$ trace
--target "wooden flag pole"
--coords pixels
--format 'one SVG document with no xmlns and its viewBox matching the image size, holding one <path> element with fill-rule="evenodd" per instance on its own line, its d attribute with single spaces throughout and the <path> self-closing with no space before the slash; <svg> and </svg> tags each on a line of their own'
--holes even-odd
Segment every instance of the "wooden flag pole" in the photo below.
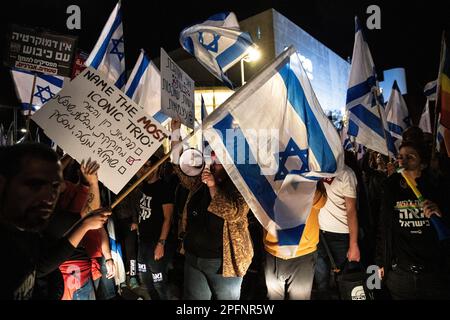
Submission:
<svg viewBox="0 0 450 320">
<path fill-rule="evenodd" d="M 114 201 L 110 208 L 113 209 L 129 194 L 142 182 L 150 175 L 156 170 L 158 169 L 160 165 L 170 157 L 171 151 L 170 151 L 166 154 L 154 165 L 144 174 L 124 192 Z"/>
<path fill-rule="evenodd" d="M 112 209 L 115 207 L 129 194 L 141 183 L 151 174 L 162 164 L 168 159 L 173 151 L 182 148 L 183 143 L 185 142 L 194 136 L 201 127 L 202 126 L 195 128 L 193 132 L 187 136 L 177 145 L 173 148 L 166 154 L 154 165 L 126 190 L 121 194 L 119 196 L 113 203 L 110 208 Z"/>
</svg>

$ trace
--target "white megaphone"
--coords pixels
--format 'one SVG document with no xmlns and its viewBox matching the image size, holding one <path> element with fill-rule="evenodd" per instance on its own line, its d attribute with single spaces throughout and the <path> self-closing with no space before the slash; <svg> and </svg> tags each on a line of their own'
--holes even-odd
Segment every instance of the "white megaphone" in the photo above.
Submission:
<svg viewBox="0 0 450 320">
<path fill-rule="evenodd" d="M 181 155 L 179 159 L 179 165 L 182 172 L 186 175 L 192 177 L 199 176 L 202 172 L 206 165 L 206 162 L 202 152 L 197 149 L 193 148 L 189 148 L 184 151 Z"/>
</svg>

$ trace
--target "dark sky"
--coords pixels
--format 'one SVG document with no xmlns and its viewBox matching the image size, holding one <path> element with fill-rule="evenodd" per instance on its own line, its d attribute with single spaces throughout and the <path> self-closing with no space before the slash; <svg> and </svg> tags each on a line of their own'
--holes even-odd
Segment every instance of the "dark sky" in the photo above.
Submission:
<svg viewBox="0 0 450 320">
<path fill-rule="evenodd" d="M 359 1 L 305 0 L 277 1 L 256 0 L 244 1 L 220 0 L 162 1 L 122 0 L 126 61 L 127 69 L 131 70 L 139 53 L 139 48 L 145 48 L 151 58 L 157 57 L 161 46 L 170 51 L 179 47 L 178 37 L 181 30 L 188 25 L 204 20 L 212 14 L 224 11 L 234 11 L 239 21 L 273 7 L 331 49 L 344 58 L 351 56 L 354 38 L 354 16 L 358 15 L 363 22 L 367 19 L 366 8 L 371 4 L 378 4 L 381 9 L 381 30 L 365 31 L 379 75 L 383 70 L 395 67 L 402 67 L 406 69 L 409 93 L 406 98 L 414 118 L 423 106 L 424 100 L 421 93 L 425 83 L 436 78 L 439 60 L 440 39 L 443 28 L 450 30 L 450 13 L 442 0 L 398 1 Z M 5 33 L 9 23 L 47 28 L 59 32 L 79 36 L 79 47 L 88 52 L 92 49 L 105 23 L 117 0 L 42 0 L 38 1 L 24 0 L 12 0 L 3 3 L 0 15 L 0 30 L 2 34 L 2 56 L 5 45 Z M 0 104 L 17 104 L 11 82 L 7 69 L 2 66 L 0 70 Z M 65 9 L 72 4 L 78 4 L 81 9 L 81 30 L 68 31 L 66 27 L 67 14 Z"/>
</svg>

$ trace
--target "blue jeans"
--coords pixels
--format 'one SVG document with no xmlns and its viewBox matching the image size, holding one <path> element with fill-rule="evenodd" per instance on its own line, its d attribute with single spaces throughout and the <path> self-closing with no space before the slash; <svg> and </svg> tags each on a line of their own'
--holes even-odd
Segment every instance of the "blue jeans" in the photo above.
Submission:
<svg viewBox="0 0 450 320">
<path fill-rule="evenodd" d="M 71 300 L 96 300 L 96 299 L 93 280 L 90 276 L 89 278 L 83 286 L 75 291 L 73 294 L 73 299 Z"/>
<path fill-rule="evenodd" d="M 169 242 L 166 243 L 164 250 L 164 256 L 159 260 L 154 260 L 154 251 L 156 246 L 156 242 L 149 242 L 140 240 L 139 239 L 138 258 L 138 273 L 142 283 L 146 285 L 149 294 L 152 300 L 168 300 L 168 265 L 174 251 L 174 246 Z"/>
<path fill-rule="evenodd" d="M 96 280 L 95 283 L 96 292 L 96 296 L 98 300 L 107 300 L 112 299 L 116 297 L 116 293 L 115 282 L 114 278 L 110 279 L 106 279 L 107 270 L 104 257 L 97 258 L 97 259 L 101 267 L 101 269 L 102 277 Z"/>
<path fill-rule="evenodd" d="M 331 263 L 321 238 L 318 247 L 318 255 L 315 272 L 315 281 L 318 294 L 323 298 L 327 299 L 331 298 L 330 291 L 330 279 Z M 341 268 L 345 265 L 346 257 L 349 247 L 349 234 L 336 233 L 328 232 L 320 230 L 328 245 L 329 249 L 337 267 Z"/>
<path fill-rule="evenodd" d="M 188 300 L 210 300 L 211 298 L 219 300 L 239 300 L 242 281 L 243 277 L 222 277 L 222 259 L 220 258 L 213 259 L 203 258 L 199 258 L 186 252 L 185 256 L 184 273 L 184 288 L 183 299 Z"/>
</svg>

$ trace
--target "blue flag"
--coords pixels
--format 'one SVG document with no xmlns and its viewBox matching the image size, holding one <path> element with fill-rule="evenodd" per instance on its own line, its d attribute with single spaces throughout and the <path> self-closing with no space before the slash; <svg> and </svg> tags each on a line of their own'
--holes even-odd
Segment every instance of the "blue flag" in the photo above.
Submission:
<svg viewBox="0 0 450 320">
<path fill-rule="evenodd" d="M 374 91 L 378 88 L 374 63 L 367 43 L 365 40 L 361 27 L 357 18 L 355 16 L 355 38 L 347 98 L 346 105 L 348 112 L 349 121 L 348 126 L 348 134 L 355 137 L 357 142 L 368 148 L 383 154 L 392 156 L 395 155 L 396 150 L 388 130 L 385 111 L 379 97 Z M 380 108 L 376 107 L 380 104 Z"/>
<path fill-rule="evenodd" d="M 127 96 L 129 97 L 144 109 L 146 113 L 147 113 L 161 123 L 168 119 L 168 116 L 160 112 L 161 108 L 161 79 L 160 72 L 151 60 L 150 60 L 143 49 L 141 52 L 130 76 L 124 90 Z"/>
<path fill-rule="evenodd" d="M 282 255 L 293 256 L 301 242 L 303 231 L 311 210 L 317 179 L 334 176 L 343 166 L 343 151 L 339 136 L 334 126 L 323 112 L 315 95 L 296 50 L 292 47 L 285 51 L 261 72 L 213 112 L 204 120 L 203 127 L 205 136 L 221 163 L 255 215 L 267 231 L 276 236 Z"/>
<path fill-rule="evenodd" d="M 126 81 L 124 43 L 120 0 L 115 7 L 102 31 L 102 32 L 94 48 L 85 63 L 86 66 L 90 66 L 100 71 L 106 75 L 114 85 L 123 91 Z"/>
<path fill-rule="evenodd" d="M 36 79 L 35 83 L 31 109 L 31 115 L 51 99 L 62 89 L 65 77 L 42 74 L 36 74 Z M 30 99 L 33 88 L 34 75 L 27 71 L 15 69 L 11 70 L 12 79 L 13 78 L 18 99 L 20 100 L 23 114 L 28 114 L 30 107 Z"/>
<path fill-rule="evenodd" d="M 241 32 L 238 22 L 234 13 L 230 12 L 215 14 L 202 23 L 194 25 L 184 29 L 180 35 L 180 42 L 183 48 L 191 54 L 210 72 L 229 87 L 233 89 L 233 84 L 224 73 L 243 58 L 253 49 L 256 48 L 248 32 Z"/>
<path fill-rule="evenodd" d="M 402 134 L 404 130 L 411 126 L 411 122 L 407 106 L 396 81 L 394 82 L 389 100 L 386 109 L 388 109 L 387 119 L 389 131 L 396 147 L 397 151 L 402 141 Z"/>
</svg>

